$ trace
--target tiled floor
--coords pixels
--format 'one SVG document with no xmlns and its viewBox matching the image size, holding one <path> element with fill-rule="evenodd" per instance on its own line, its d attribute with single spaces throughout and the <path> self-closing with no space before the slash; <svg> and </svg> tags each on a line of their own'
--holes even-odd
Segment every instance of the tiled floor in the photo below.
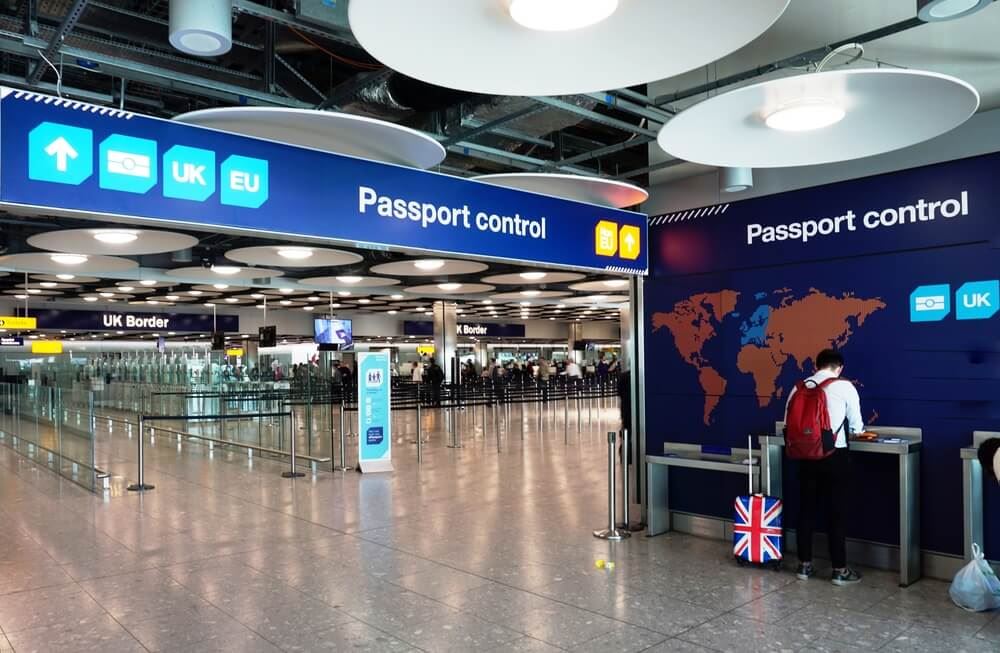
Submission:
<svg viewBox="0 0 1000 653">
<path fill-rule="evenodd" d="M 293 482 L 279 477 L 283 465 L 216 448 L 210 457 L 206 449 L 159 436 L 147 452 L 147 480 L 158 487 L 144 496 L 123 493 L 119 482 L 108 496 L 95 496 L 0 447 L 0 651 L 344 651 L 701 651 L 1000 651 L 1000 615 L 964 613 L 949 602 L 946 583 L 927 581 L 899 590 L 894 574 L 869 571 L 862 586 L 840 589 L 820 580 L 797 582 L 792 574 L 741 569 L 732 564 L 725 543 L 673 535 L 607 544 L 589 534 L 606 520 L 606 446 L 601 426 L 565 431 L 552 414 L 544 416 L 545 436 L 529 412 L 522 441 L 516 415 L 497 454 L 494 429 L 463 422 L 465 448 L 448 449 L 433 414 L 424 426 L 431 439 L 420 467 L 408 435 L 396 438 L 396 473 L 380 476 L 325 472 Z M 113 472 L 131 474 L 135 441 L 118 432 L 101 443 Z M 614 560 L 615 570 L 596 569 L 598 559 Z"/>
</svg>

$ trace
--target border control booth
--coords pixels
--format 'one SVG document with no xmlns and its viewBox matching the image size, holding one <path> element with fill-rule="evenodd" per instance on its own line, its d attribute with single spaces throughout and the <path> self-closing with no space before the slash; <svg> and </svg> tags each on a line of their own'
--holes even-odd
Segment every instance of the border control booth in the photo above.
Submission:
<svg viewBox="0 0 1000 653">
<path fill-rule="evenodd" d="M 649 469 L 643 507 L 654 532 L 667 528 L 720 538 L 732 536 L 732 498 L 747 491 L 745 464 L 742 477 L 717 459 L 721 451 L 741 459 L 751 433 L 762 486 L 784 499 L 785 553 L 792 561 L 798 508 L 798 464 L 784 457 L 781 428 L 787 396 L 794 383 L 812 373 L 814 356 L 832 345 L 846 356 L 844 376 L 859 389 L 866 428 L 879 434 L 876 442 L 852 442 L 848 544 L 849 563 L 899 570 L 901 586 L 925 576 L 949 580 L 962 565 L 974 540 L 983 545 L 988 559 L 1000 560 L 1000 520 L 982 520 L 983 502 L 995 502 L 998 489 L 975 473 L 972 432 L 1000 432 L 1000 351 L 996 338 L 1000 308 L 991 298 L 1000 295 L 1000 225 L 992 171 L 1000 164 L 998 153 L 870 177 L 655 216 L 650 219 L 651 274 L 641 285 L 644 328 L 643 436 L 649 468 L 669 463 L 669 473 Z M 840 230 L 802 227 L 828 219 Z M 697 462 L 677 465 L 679 447 Z M 824 542 L 817 542 L 817 555 L 826 555 Z M 928 213 L 931 204 L 947 210 Z M 890 226 L 882 217 L 898 216 Z"/>
</svg>

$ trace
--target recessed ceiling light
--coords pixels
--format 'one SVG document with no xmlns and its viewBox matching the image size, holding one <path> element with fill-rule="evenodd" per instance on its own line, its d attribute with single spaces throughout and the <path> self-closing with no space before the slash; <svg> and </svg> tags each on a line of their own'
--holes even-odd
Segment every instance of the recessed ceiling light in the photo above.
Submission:
<svg viewBox="0 0 1000 653">
<path fill-rule="evenodd" d="M 612 279 L 610 280 L 606 280 L 602 283 L 606 286 L 610 288 L 620 288 L 628 285 L 628 280 L 622 279 Z"/>
<path fill-rule="evenodd" d="M 236 298 L 235 298 L 229 297 L 231 298 L 226 298 L 225 301 L 227 303 L 232 303 L 230 304 L 237 303 L 239 300 Z"/>
<path fill-rule="evenodd" d="M 262 299 L 266 296 L 260 293 L 253 293 L 252 295 L 251 293 L 251 298 L 256 299 Z"/>
<path fill-rule="evenodd" d="M 124 331 L 118 330 L 120 331 L 116 331 L 116 334 L 119 335 L 124 335 Z"/>
<path fill-rule="evenodd" d="M 542 291 L 534 290 L 526 290 L 519 293 L 523 296 L 532 297 L 536 297 L 540 295 Z"/>
<path fill-rule="evenodd" d="M 194 296 L 200 296 L 204 293 L 203 292 L 198 290 L 192 290 L 187 292 L 189 293 L 187 294 Z"/>
<path fill-rule="evenodd" d="M 39 294 L 42 292 L 40 289 L 36 289 L 32 288 L 27 290 L 28 295 L 29 294 Z"/>
<path fill-rule="evenodd" d="M 309 301 L 321 301 L 321 298 L 317 296 L 311 296 L 306 299 Z"/>
<path fill-rule="evenodd" d="M 58 284 L 54 282 L 43 282 L 39 284 L 39 285 L 44 288 L 54 288 L 58 286 Z"/>
<path fill-rule="evenodd" d="M 167 294 L 166 299 L 170 301 L 176 301 L 180 299 L 181 298 L 177 295 L 168 295 Z"/>
<path fill-rule="evenodd" d="M 233 266 L 217 266 L 213 265 L 211 269 L 214 273 L 225 276 L 231 276 L 239 273 L 241 268 Z"/>
<path fill-rule="evenodd" d="M 420 270 L 429 271 L 437 270 L 445 266 L 445 261 L 438 259 L 426 259 L 422 260 L 414 261 L 414 266 Z"/>
<path fill-rule="evenodd" d="M 132 243 L 138 239 L 138 233 L 134 231 L 108 229 L 106 230 L 98 230 L 92 233 L 94 239 L 105 244 L 116 245 L 122 245 Z"/>
<path fill-rule="evenodd" d="M 451 291 L 458 290 L 463 285 L 459 283 L 450 282 L 448 283 L 444 283 L 438 284 L 438 288 L 445 291 Z"/>
<path fill-rule="evenodd" d="M 832 100 L 824 98 L 803 98 L 781 106 L 769 114 L 764 121 L 768 127 L 779 131 L 798 132 L 811 131 L 828 127 L 841 121 L 847 115 L 844 108 Z"/>
<path fill-rule="evenodd" d="M 136 289 L 132 286 L 128 285 L 125 286 L 119 286 L 119 289 L 123 292 L 130 292 Z"/>
<path fill-rule="evenodd" d="M 140 281 L 140 285 L 148 287 L 151 287 L 156 286 L 158 282 L 154 280 L 147 280 L 149 279 Z"/>
<path fill-rule="evenodd" d="M 519 303 L 522 306 L 531 306 L 531 302 L 529 301 L 523 301 Z"/>
<path fill-rule="evenodd" d="M 332 309 L 336 309 L 341 307 L 341 304 L 337 303 L 333 303 L 335 304 L 331 304 L 330 307 Z"/>
<path fill-rule="evenodd" d="M 150 305 L 158 305 L 160 302 L 157 300 L 147 300 L 146 303 Z"/>
<path fill-rule="evenodd" d="M 89 302 L 94 302 L 98 301 L 99 298 L 94 296 L 86 296 L 88 297 L 84 297 L 84 301 Z"/>
<path fill-rule="evenodd" d="M 314 253 L 312 249 L 301 247 L 282 247 L 277 250 L 278 255 L 289 260 L 305 260 L 312 257 Z"/>
<path fill-rule="evenodd" d="M 492 304 L 492 300 L 488 299 L 486 299 L 481 301 L 481 303 L 487 305 Z"/>
<path fill-rule="evenodd" d="M 25 294 L 18 294 L 14 296 L 16 297 L 14 298 L 21 300 L 26 299 L 29 297 Z"/>
<path fill-rule="evenodd" d="M 364 298 L 363 299 L 359 299 L 358 302 L 360 304 L 368 304 L 372 301 L 370 299 Z"/>
<path fill-rule="evenodd" d="M 350 291 L 338 291 L 337 295 L 345 297 L 352 295 Z"/>
<path fill-rule="evenodd" d="M 58 279 L 63 280 L 70 280 L 75 279 L 75 275 L 69 274 L 60 274 L 56 275 Z"/>
<path fill-rule="evenodd" d="M 543 279 L 548 275 L 544 272 L 523 272 L 518 275 L 523 279 L 531 281 L 535 281 Z"/>
<path fill-rule="evenodd" d="M 171 332 L 168 332 L 168 336 L 172 336 L 176 334 L 177 333 L 173 331 L 169 331 Z"/>
<path fill-rule="evenodd" d="M 393 294 L 392 296 L 391 294 L 391 299 L 396 300 L 400 300 L 404 299 L 404 295 L 400 294 Z"/>
<path fill-rule="evenodd" d="M 335 278 L 338 281 L 345 284 L 355 284 L 360 282 L 364 279 L 359 276 L 339 276 Z"/>
<path fill-rule="evenodd" d="M 215 303 L 211 302 L 207 302 L 203 305 L 206 307 L 210 307 L 214 308 L 216 305 Z"/>
<path fill-rule="evenodd" d="M 37 339 L 38 337 L 38 335 L 35 335 L 33 334 L 28 336 L 30 340 L 31 339 Z"/>
<path fill-rule="evenodd" d="M 112 292 L 100 292 L 100 297 L 106 298 L 110 298 L 115 296 L 116 295 Z"/>
<path fill-rule="evenodd" d="M 65 265 L 80 265 L 87 262 L 90 259 L 86 256 L 77 254 L 70 254 L 61 253 L 50 255 L 50 260 L 58 264 Z"/>
<path fill-rule="evenodd" d="M 290 288 L 282 288 L 278 290 L 281 294 L 285 294 L 285 295 L 294 293 L 296 289 Z"/>
<path fill-rule="evenodd" d="M 398 312 L 395 310 L 391 310 L 386 313 L 389 315 L 396 315 Z"/>
<path fill-rule="evenodd" d="M 313 306 L 305 306 L 307 307 L 303 307 L 303 311 L 304 310 L 308 312 L 311 312 L 315 310 L 315 307 Z"/>
<path fill-rule="evenodd" d="M 619 0 L 510 0 L 509 11 L 512 19 L 525 28 L 540 31 L 569 31 L 582 29 L 601 22 L 610 17 L 618 9 Z"/>
<path fill-rule="evenodd" d="M 219 283 L 217 284 L 213 284 L 213 288 L 220 290 L 225 290 L 229 288 L 229 284 Z"/>
<path fill-rule="evenodd" d="M 287 306 L 292 304 L 293 303 L 289 300 L 282 300 L 278 303 L 280 303 L 280 305 Z"/>
</svg>

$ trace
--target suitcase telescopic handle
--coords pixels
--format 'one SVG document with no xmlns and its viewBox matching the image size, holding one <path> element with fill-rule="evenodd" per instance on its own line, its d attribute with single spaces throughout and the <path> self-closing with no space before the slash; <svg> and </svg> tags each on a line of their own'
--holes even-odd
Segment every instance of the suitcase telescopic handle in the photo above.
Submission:
<svg viewBox="0 0 1000 653">
<path fill-rule="evenodd" d="M 752 497 L 754 493 L 753 490 L 753 464 L 752 453 L 753 455 L 752 442 L 753 437 L 750 433 L 748 436 L 748 487 L 748 496 Z"/>
</svg>

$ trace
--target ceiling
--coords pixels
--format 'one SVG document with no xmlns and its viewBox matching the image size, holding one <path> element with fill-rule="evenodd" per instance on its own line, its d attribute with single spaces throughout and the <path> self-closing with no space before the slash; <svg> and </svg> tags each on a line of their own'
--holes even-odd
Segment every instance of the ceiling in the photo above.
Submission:
<svg viewBox="0 0 1000 653">
<path fill-rule="evenodd" d="M 864 57 L 849 66 L 853 68 L 880 66 L 911 68 L 953 75 L 973 85 L 981 95 L 980 112 L 1000 107 L 1000 50 L 997 39 L 1000 28 L 1000 3 L 994 3 L 978 13 L 957 20 L 925 24 L 915 19 L 915 0 L 794 0 L 785 13 L 766 34 L 749 45 L 709 66 L 681 76 L 648 84 L 648 95 L 663 109 L 679 111 L 721 92 L 770 79 L 798 74 L 813 68 L 835 44 L 858 41 L 864 45 Z M 649 148 L 651 184 L 659 184 L 707 172 L 709 168 L 672 159 L 653 143 Z M 833 61 L 828 69 L 842 68 L 853 53 L 849 52 Z"/>
</svg>

